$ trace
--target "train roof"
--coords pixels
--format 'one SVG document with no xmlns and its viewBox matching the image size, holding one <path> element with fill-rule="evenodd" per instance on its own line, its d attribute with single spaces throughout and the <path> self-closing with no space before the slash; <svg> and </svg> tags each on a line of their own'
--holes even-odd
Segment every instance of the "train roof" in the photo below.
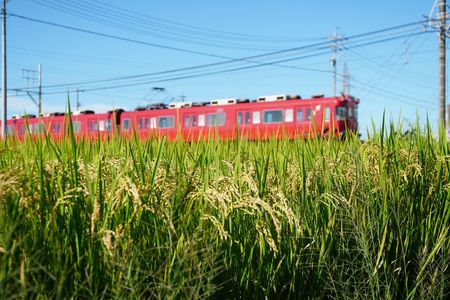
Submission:
<svg viewBox="0 0 450 300">
<path fill-rule="evenodd" d="M 246 99 L 232 98 L 216 99 L 205 102 L 173 102 L 166 106 L 157 104 L 150 107 L 137 107 L 134 111 L 162 110 L 169 109 L 167 110 L 177 109 L 189 111 L 201 107 L 215 109 L 219 107 L 225 108 L 228 106 L 242 105 L 247 104 L 246 106 L 271 106 L 292 101 L 299 101 L 313 104 L 318 101 L 344 101 L 359 102 L 359 100 L 349 95 L 342 95 L 334 97 L 326 97 L 322 94 L 318 95 L 313 95 L 309 98 L 303 98 L 299 95 L 280 94 L 280 95 L 261 96 L 255 99 Z M 133 111 L 128 111 L 129 113 Z"/>
<path fill-rule="evenodd" d="M 225 108 L 228 106 L 234 106 L 238 105 L 246 108 L 255 107 L 273 107 L 278 104 L 287 103 L 291 101 L 299 101 L 313 105 L 317 101 L 325 102 L 332 101 L 348 101 L 352 103 L 358 104 L 360 100 L 350 95 L 342 95 L 334 97 L 325 97 L 323 94 L 313 95 L 309 98 L 303 98 L 299 95 L 280 94 L 276 95 L 260 96 L 258 98 L 254 99 L 227 98 L 221 99 L 215 99 L 203 102 L 173 102 L 168 104 L 162 103 L 155 103 L 142 107 L 138 107 L 133 111 L 125 111 L 122 109 L 117 109 L 111 110 L 105 113 L 96 113 L 91 110 L 78 110 L 71 113 L 78 118 L 88 117 L 106 115 L 111 115 L 114 113 L 130 113 L 142 111 L 144 112 L 166 110 L 168 114 L 170 110 L 175 109 L 175 110 L 179 109 L 189 111 L 194 111 L 197 109 L 207 110 L 208 108 L 215 109 Z M 56 113 L 47 113 L 40 116 L 45 118 L 54 117 L 63 117 L 67 115 L 67 113 Z M 35 118 L 37 116 L 31 115 L 16 115 L 11 119 L 15 120 Z"/>
</svg>

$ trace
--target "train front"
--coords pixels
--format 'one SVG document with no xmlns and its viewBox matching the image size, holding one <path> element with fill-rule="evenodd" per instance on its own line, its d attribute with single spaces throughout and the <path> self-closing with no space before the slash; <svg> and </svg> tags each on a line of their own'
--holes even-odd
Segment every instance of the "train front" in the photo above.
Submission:
<svg viewBox="0 0 450 300">
<path fill-rule="evenodd" d="M 344 95 L 337 98 L 335 110 L 335 120 L 334 124 L 335 128 L 335 136 L 345 137 L 346 133 L 352 133 L 356 134 L 358 130 L 358 109 L 359 99 L 348 95 Z"/>
</svg>

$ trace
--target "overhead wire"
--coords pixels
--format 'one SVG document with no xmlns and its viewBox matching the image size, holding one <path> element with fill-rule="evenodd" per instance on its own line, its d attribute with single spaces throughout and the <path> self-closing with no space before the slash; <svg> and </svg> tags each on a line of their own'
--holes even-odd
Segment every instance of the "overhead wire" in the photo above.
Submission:
<svg viewBox="0 0 450 300">
<path fill-rule="evenodd" d="M 425 86 L 423 80 L 416 80 L 410 76 L 398 73 L 393 70 L 397 66 L 401 67 L 405 65 L 405 62 L 397 63 L 392 60 L 396 57 L 404 57 L 405 54 L 397 55 L 392 54 L 383 57 L 387 59 L 382 62 L 359 52 L 355 50 L 350 48 L 346 48 L 346 56 L 351 59 L 346 61 L 354 61 L 358 64 L 369 69 L 373 70 L 375 68 L 381 72 L 375 72 L 369 82 L 373 81 L 376 75 L 387 74 L 391 75 L 395 73 L 397 77 L 398 76 L 404 79 L 404 80 L 412 82 L 417 85 L 421 85 L 428 88 L 431 87 L 428 85 Z M 418 50 L 408 53 L 411 57 L 416 54 L 420 54 Z M 384 75 L 383 78 L 387 78 Z M 392 53 L 396 53 L 396 51 Z"/>
<path fill-rule="evenodd" d="M 162 28 L 154 28 L 140 22 L 134 18 L 125 19 L 123 15 L 112 16 L 103 10 L 97 10 L 93 9 L 91 4 L 89 7 L 81 6 L 79 2 L 70 2 L 64 5 L 64 1 L 57 1 L 54 3 L 48 3 L 48 1 L 40 4 L 56 10 L 82 19 L 124 30 L 149 37 L 178 42 L 217 48 L 226 49 L 251 50 L 268 51 L 282 48 L 279 46 L 274 48 L 274 45 L 279 45 L 279 43 L 272 43 L 270 45 L 258 45 L 250 44 L 246 41 L 241 42 L 231 39 L 224 41 L 198 35 L 186 34 L 179 30 L 166 30 Z M 294 43 L 291 40 L 290 44 Z M 41 1 L 34 1 L 39 3 Z"/>
<path fill-rule="evenodd" d="M 214 71 L 177 75 L 173 77 L 166 78 L 166 77 L 154 79 L 131 82 L 132 83 L 124 83 L 111 86 L 106 86 L 95 88 L 83 88 L 87 91 L 94 90 L 98 90 L 120 88 L 132 86 L 145 85 L 145 84 L 165 82 L 186 79 L 220 74 L 252 69 L 269 66 L 274 66 L 280 63 L 285 63 L 319 56 L 329 54 L 329 50 L 302 56 L 267 62 L 257 64 L 248 66 L 237 67 L 229 69 Z M 170 70 L 170 71 L 161 72 L 166 73 L 174 71 L 179 71 L 177 70 Z M 368 42 L 370 43 L 365 43 L 365 45 L 370 45 L 374 42 Z M 361 47 L 364 45 L 357 45 L 354 47 Z M 153 73 L 153 75 L 162 75 L 157 73 Z M 62 93 L 65 91 L 60 91 L 58 93 Z M 327 73 L 331 73 L 331 71 L 327 71 Z M 122 81 L 125 78 L 121 78 Z M 392 37 L 388 39 L 389 41 Z M 136 78 L 140 78 L 140 76 Z"/>
<path fill-rule="evenodd" d="M 393 98 L 397 100 L 395 102 L 405 103 L 404 104 L 416 106 L 429 109 L 438 109 L 433 107 L 428 104 L 423 104 L 422 102 L 412 101 L 406 98 L 391 94 L 385 91 L 380 91 L 380 89 L 375 87 L 376 88 L 365 86 L 363 83 L 361 86 L 357 85 L 352 85 L 353 88 L 371 93 L 376 93 L 379 95 L 383 95 L 387 99 L 380 98 L 380 101 L 387 100 L 392 102 Z"/>
<path fill-rule="evenodd" d="M 277 55 L 282 55 L 286 53 L 302 50 L 306 50 L 309 48 L 316 50 L 327 49 L 329 46 L 329 42 L 323 42 L 310 45 L 281 50 L 263 54 L 246 57 L 244 58 L 234 59 L 197 66 L 189 67 L 166 71 L 151 73 L 128 76 L 91 81 L 72 83 L 74 84 L 68 83 L 46 86 L 46 88 L 49 88 L 61 86 L 67 87 L 69 85 L 92 84 L 111 81 L 124 80 L 142 77 L 152 76 L 183 71 L 193 70 L 217 66 L 234 62 L 249 62 L 262 66 L 278 64 L 282 62 L 290 61 L 300 59 L 298 58 L 281 60 L 267 63 L 267 62 L 262 63 L 259 61 L 253 61 L 253 59 L 258 58 Z M 416 22 L 392 27 L 374 31 L 367 33 L 354 35 L 346 39 L 351 39 L 363 37 L 370 35 L 377 34 L 422 23 L 423 21 Z M 67 26 L 41 20 L 38 20 L 14 14 L 10 14 L 10 15 L 27 20 L 37 22 L 44 22 L 48 25 L 61 26 Z M 359 47 L 393 39 L 401 38 L 403 36 L 393 36 L 379 41 L 374 41 L 355 46 Z M 307 68 L 288 66 L 284 66 L 284 67 L 308 70 Z M 321 72 L 330 72 L 323 70 L 315 70 Z M 243 68 L 236 68 L 232 70 L 240 70 Z M 228 72 L 231 70 L 226 70 L 222 72 Z M 72 30 L 78 30 L 71 27 Z M 111 37 L 109 34 L 105 37 Z M 323 45 L 325 46 L 318 47 L 318 46 Z M 414 34 L 420 34 L 419 32 Z M 248 69 L 246 67 L 242 69 Z M 215 75 L 218 72 L 214 72 Z M 181 78 L 185 78 L 183 75 Z M 309 70 L 314 71 L 314 69 Z"/>
<path fill-rule="evenodd" d="M 129 21 L 137 22 L 141 25 L 158 29 L 159 30 L 163 29 L 168 31 L 168 32 L 177 34 L 181 32 L 187 33 L 193 36 L 203 36 L 211 38 L 230 40 L 253 41 L 276 42 L 299 42 L 324 40 L 328 38 L 324 37 L 320 38 L 300 38 L 296 37 L 266 36 L 237 33 L 215 30 L 185 24 L 171 20 L 164 19 L 134 11 L 121 7 L 114 6 L 110 3 L 106 3 L 101 1 L 90 1 L 78 0 L 75 7 L 82 8 L 83 11 L 106 12 L 109 17 Z M 74 2 L 61 0 L 59 1 L 53 1 L 53 2 L 70 4 L 73 7 Z M 43 5 L 47 4 L 50 1 L 31 0 L 34 2 Z"/>
<path fill-rule="evenodd" d="M 409 103 L 415 102 L 413 103 L 423 105 L 428 104 L 428 105 L 433 104 L 435 104 L 431 102 L 424 99 L 420 99 L 412 96 L 411 95 L 407 95 L 382 88 L 378 86 L 370 84 L 367 83 L 357 79 L 353 79 L 355 82 L 367 88 L 372 90 L 372 92 L 375 91 L 385 94 L 385 95 L 394 96 L 400 99 L 410 100 L 409 101 Z"/>
<path fill-rule="evenodd" d="M 380 86 L 379 82 L 380 83 L 383 79 L 384 80 L 384 84 L 378 89 L 381 90 L 385 89 L 387 85 L 393 81 L 400 73 L 401 70 L 404 69 L 405 65 L 406 64 L 402 64 L 394 71 L 393 72 L 394 66 L 389 66 L 388 69 L 389 73 L 392 70 L 391 76 L 386 77 L 386 76 L 381 77 L 381 75 L 378 80 L 379 81 L 376 81 L 375 85 Z M 367 99 L 369 103 L 373 102 L 374 97 L 378 95 L 377 94 L 371 93 L 371 98 Z M 417 50 L 421 48 L 426 42 L 428 40 L 429 36 L 415 49 Z M 403 95 L 402 97 L 405 98 L 413 99 L 413 97 Z M 414 40 L 411 44 L 411 45 L 417 42 L 417 35 Z M 391 92 L 391 95 L 396 94 L 396 93 Z M 414 55 L 414 52 L 412 52 L 411 55 Z M 392 59 L 388 60 L 392 62 Z"/>
<path fill-rule="evenodd" d="M 329 50 L 325 51 L 308 55 L 267 62 L 254 65 L 239 67 L 223 70 L 213 71 L 196 74 L 191 74 L 179 75 L 174 77 L 154 79 L 150 80 L 144 80 L 127 83 L 124 83 L 107 86 L 100 87 L 88 88 L 83 87 L 83 90 L 88 91 L 111 89 L 119 88 L 142 85 L 153 83 L 157 83 L 177 80 L 193 78 L 203 76 L 215 75 L 225 73 L 257 68 L 273 65 L 281 63 L 289 62 L 297 60 L 309 58 L 321 55 L 328 54 Z M 171 73 L 174 71 L 179 71 L 180 69 L 174 70 L 152 73 L 152 75 L 161 75 L 164 73 Z M 356 45 L 353 47 L 361 47 L 365 45 L 370 45 L 374 43 L 374 41 Z M 65 89 L 57 92 L 47 92 L 46 94 L 64 93 Z M 393 39 L 393 37 L 391 37 L 377 42 L 383 42 L 388 41 Z M 134 79 L 142 77 L 137 75 L 131 77 Z M 68 87 L 63 84 L 58 86 Z M 120 79 L 123 80 L 124 76 Z M 53 87 L 57 87 L 54 84 Z M 22 90 L 20 89 L 14 89 L 17 90 Z M 130 77 L 126 78 L 129 79 Z"/>
</svg>

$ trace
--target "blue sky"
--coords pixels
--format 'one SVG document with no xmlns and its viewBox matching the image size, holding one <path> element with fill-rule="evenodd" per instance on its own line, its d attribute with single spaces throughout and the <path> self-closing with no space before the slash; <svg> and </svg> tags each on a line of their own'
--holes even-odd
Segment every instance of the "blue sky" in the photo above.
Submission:
<svg viewBox="0 0 450 300">
<path fill-rule="evenodd" d="M 188 101 L 204 101 L 221 98 L 255 98 L 262 95 L 281 94 L 300 94 L 305 98 L 315 94 L 332 95 L 332 70 L 329 60 L 332 56 L 332 49 L 326 43 L 334 32 L 345 37 L 423 20 L 430 12 L 435 0 L 393 1 L 299 1 L 288 0 L 272 1 L 205 1 L 178 1 L 54 0 L 10 0 L 7 5 L 8 12 L 16 15 L 8 17 L 8 89 L 33 87 L 37 85 L 22 78 L 23 69 L 37 70 L 38 63 L 43 65 L 43 111 L 65 111 L 68 90 L 74 106 L 77 88 L 81 91 L 78 96 L 83 107 L 101 112 L 114 107 L 129 109 L 151 102 L 169 101 L 183 97 Z M 359 114 L 361 132 L 374 121 L 379 125 L 383 112 L 393 120 L 401 119 L 406 124 L 415 123 L 417 114 L 422 125 L 428 115 L 432 124 L 437 123 L 438 101 L 437 35 L 430 27 L 426 33 L 423 26 L 419 24 L 375 35 L 340 41 L 337 62 L 338 74 L 337 92 L 342 90 L 343 64 L 347 63 L 350 76 L 351 94 L 361 99 Z M 204 68 L 117 81 L 102 81 L 86 85 L 79 83 L 129 76 L 161 72 L 265 54 L 276 51 L 311 45 L 316 43 L 324 43 L 321 49 L 311 48 Z M 26 112 L 36 113 L 37 109 L 24 93 L 10 90 L 8 115 Z M 92 31 L 88 33 L 58 27 L 54 24 Z M 152 91 L 152 87 L 164 87 L 165 93 Z M 217 72 L 241 67 L 245 69 L 221 73 Z M 388 42 L 378 42 L 391 37 L 396 38 Z M 55 25 L 39 23 L 35 20 L 49 22 Z M 290 59 L 282 63 L 271 64 L 284 59 Z M 260 63 L 259 67 L 244 68 Z M 126 86 L 129 82 L 141 85 Z M 35 19 L 30 21 L 17 16 Z M 108 38 L 99 34 L 116 36 Z M 375 42 L 365 47 L 361 44 Z M 200 73 L 205 75 L 191 77 Z M 109 88 L 120 85 L 124 87 Z"/>
</svg>

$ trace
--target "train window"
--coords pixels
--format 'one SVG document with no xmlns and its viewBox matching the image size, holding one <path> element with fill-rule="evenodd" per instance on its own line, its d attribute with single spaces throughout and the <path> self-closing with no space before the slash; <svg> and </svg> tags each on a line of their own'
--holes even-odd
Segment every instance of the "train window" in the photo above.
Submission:
<svg viewBox="0 0 450 300">
<path fill-rule="evenodd" d="M 105 123 L 105 128 L 107 132 L 110 132 L 112 129 L 112 124 L 111 120 L 106 120 Z"/>
<path fill-rule="evenodd" d="M 324 117 L 324 121 L 329 121 L 330 119 L 330 108 L 328 107 L 325 108 Z"/>
<path fill-rule="evenodd" d="M 212 114 L 207 114 L 206 119 L 206 125 L 209 126 L 221 126 L 225 125 L 226 119 L 225 113 L 214 113 Z"/>
<path fill-rule="evenodd" d="M 73 128 L 73 132 L 76 133 L 80 132 L 81 128 L 81 124 L 80 121 L 73 121 L 72 124 Z"/>
<path fill-rule="evenodd" d="M 264 111 L 263 114 L 263 123 L 282 123 L 283 121 L 283 110 L 270 110 L 268 111 Z"/>
<path fill-rule="evenodd" d="M 147 118 L 145 118 L 145 127 L 143 128 L 148 129 L 149 127 L 149 119 Z"/>
<path fill-rule="evenodd" d="M 250 112 L 246 112 L 245 115 L 245 124 L 250 124 L 251 122 L 251 114 Z"/>
<path fill-rule="evenodd" d="M 190 123 L 190 116 L 188 115 L 186 115 L 184 121 L 184 125 L 187 129 L 189 127 Z"/>
<path fill-rule="evenodd" d="M 261 118 L 260 113 L 259 111 L 255 111 L 254 113 L 253 111 L 253 124 L 259 124 L 261 122 Z"/>
<path fill-rule="evenodd" d="M 123 131 L 127 131 L 129 130 L 130 120 L 128 119 L 124 119 L 122 125 L 122 129 Z"/>
<path fill-rule="evenodd" d="M 89 130 L 90 132 L 97 131 L 98 129 L 98 125 L 97 121 L 89 121 Z"/>
<path fill-rule="evenodd" d="M 310 121 L 311 119 L 311 108 L 306 108 L 305 111 L 305 119 L 303 120 L 307 121 Z"/>
<path fill-rule="evenodd" d="M 302 122 L 303 120 L 303 111 L 300 107 L 298 110 L 297 108 L 296 121 L 298 122 Z"/>
<path fill-rule="evenodd" d="M 100 121 L 99 122 L 99 131 L 104 131 L 105 129 L 105 122 L 106 121 L 102 120 Z"/>
<path fill-rule="evenodd" d="M 199 115 L 198 118 L 198 126 L 205 126 L 205 115 Z"/>
<path fill-rule="evenodd" d="M 345 120 L 347 116 L 347 108 L 345 107 L 339 106 L 337 107 L 336 108 L 336 118 L 339 122 L 341 120 Z"/>
<path fill-rule="evenodd" d="M 7 125 L 6 130 L 7 134 L 12 134 L 13 133 L 13 129 L 14 127 L 10 125 Z"/>
<path fill-rule="evenodd" d="M 24 128 L 23 125 L 19 125 L 19 133 L 21 136 L 24 132 Z"/>
<path fill-rule="evenodd" d="M 251 116 L 251 112 L 247 111 L 245 112 L 239 112 L 238 115 L 238 123 L 239 125 L 246 124 L 251 124 L 251 120 L 252 120 Z"/>
<path fill-rule="evenodd" d="M 293 113 L 293 109 L 286 109 L 285 112 L 285 122 L 293 122 L 294 118 Z"/>
<path fill-rule="evenodd" d="M 40 134 L 44 132 L 45 131 L 44 128 L 44 124 L 40 123 L 39 123 L 35 125 L 34 128 L 34 133 L 36 134 Z"/>
<path fill-rule="evenodd" d="M 196 115 L 192 115 L 192 127 L 196 127 L 198 125 L 197 120 L 197 116 Z"/>
<path fill-rule="evenodd" d="M 157 124 L 156 117 L 152 117 L 150 120 L 150 128 L 157 128 Z"/>
<path fill-rule="evenodd" d="M 357 108 L 355 107 L 350 107 L 349 109 L 348 107 L 348 112 L 349 118 L 357 118 Z"/>
<path fill-rule="evenodd" d="M 174 126 L 174 117 L 172 116 L 168 116 L 166 117 L 159 117 L 158 120 L 158 127 L 161 128 L 173 128 Z"/>
<path fill-rule="evenodd" d="M 51 127 L 52 134 L 53 133 L 59 133 L 60 131 L 60 123 L 53 123 Z"/>
<path fill-rule="evenodd" d="M 138 128 L 141 129 L 143 128 L 143 120 L 141 117 L 138 121 Z"/>
</svg>

